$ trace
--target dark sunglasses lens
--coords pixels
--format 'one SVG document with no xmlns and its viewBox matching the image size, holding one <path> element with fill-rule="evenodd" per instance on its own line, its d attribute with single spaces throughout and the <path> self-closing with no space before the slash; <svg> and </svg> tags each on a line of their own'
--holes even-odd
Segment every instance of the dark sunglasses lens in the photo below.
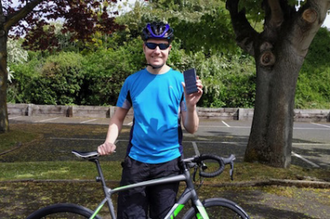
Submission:
<svg viewBox="0 0 330 219">
<path fill-rule="evenodd" d="M 164 50 L 168 48 L 169 46 L 169 44 L 158 44 L 159 48 L 162 50 Z"/>
<path fill-rule="evenodd" d="M 154 49 L 158 46 L 161 50 L 164 50 L 168 48 L 169 46 L 169 44 L 165 44 L 161 43 L 162 44 L 150 43 L 145 43 L 146 46 L 150 49 Z"/>
<path fill-rule="evenodd" d="M 155 49 L 157 46 L 157 44 L 153 43 L 146 43 L 145 45 L 150 49 Z"/>
</svg>

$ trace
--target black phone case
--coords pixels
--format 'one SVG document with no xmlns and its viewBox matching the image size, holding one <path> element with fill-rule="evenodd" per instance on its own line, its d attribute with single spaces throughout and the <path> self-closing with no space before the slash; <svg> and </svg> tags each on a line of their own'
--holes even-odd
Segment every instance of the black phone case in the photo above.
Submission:
<svg viewBox="0 0 330 219">
<path fill-rule="evenodd" d="M 186 87 L 186 93 L 189 94 L 194 93 L 198 91 L 196 83 L 196 71 L 193 67 L 192 69 L 187 69 L 189 70 L 184 71 L 184 79 Z"/>
</svg>

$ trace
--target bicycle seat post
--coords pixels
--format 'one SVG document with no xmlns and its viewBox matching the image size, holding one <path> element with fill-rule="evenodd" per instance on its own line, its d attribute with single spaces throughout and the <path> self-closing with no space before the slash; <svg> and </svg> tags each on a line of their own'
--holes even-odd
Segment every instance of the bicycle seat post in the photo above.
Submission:
<svg viewBox="0 0 330 219">
<path fill-rule="evenodd" d="M 97 176 L 96 181 L 101 181 L 102 186 L 105 194 L 107 194 L 107 188 L 103 174 L 100 164 L 99 160 L 97 159 L 93 159 L 95 160 L 91 160 L 96 164 L 96 166 L 98 173 L 98 178 Z"/>
<path fill-rule="evenodd" d="M 97 181 L 101 181 L 102 186 L 104 193 L 105 196 L 107 200 L 107 204 L 110 212 L 114 212 L 113 205 L 112 207 L 112 202 L 111 200 L 109 191 L 107 190 L 111 189 L 107 187 L 106 184 L 105 180 L 100 164 L 99 159 L 93 159 L 95 160 L 91 160 L 96 164 L 96 166 L 98 173 Z"/>
</svg>

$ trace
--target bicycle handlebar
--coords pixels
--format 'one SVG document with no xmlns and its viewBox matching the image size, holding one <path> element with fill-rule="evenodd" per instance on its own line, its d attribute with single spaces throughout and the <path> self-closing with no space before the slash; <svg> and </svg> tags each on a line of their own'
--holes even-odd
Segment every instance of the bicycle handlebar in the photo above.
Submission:
<svg viewBox="0 0 330 219">
<path fill-rule="evenodd" d="M 230 172 L 231 179 L 233 179 L 233 169 L 235 157 L 232 153 L 228 158 L 224 158 L 216 155 L 210 154 L 203 154 L 201 155 L 188 158 L 182 160 L 187 164 L 192 163 L 194 163 L 201 167 L 202 170 L 199 173 L 200 176 L 207 178 L 211 178 L 220 175 L 223 171 L 225 167 L 226 164 L 230 164 L 231 167 Z M 80 152 L 72 149 L 72 153 L 76 155 L 77 157 L 89 160 L 89 161 L 93 161 L 97 159 L 98 159 L 99 155 L 97 151 L 85 152 Z M 202 171 L 206 168 L 202 161 L 206 161 L 204 160 L 211 160 L 215 161 L 219 164 L 219 168 L 215 171 L 211 172 L 206 172 Z"/>
<path fill-rule="evenodd" d="M 233 179 L 233 169 L 235 157 L 233 154 L 228 157 L 229 158 L 224 158 L 216 155 L 210 154 L 203 154 L 201 155 L 190 158 L 189 158 L 182 160 L 186 163 L 196 163 L 197 165 L 202 167 L 202 169 L 199 173 L 200 176 L 207 178 L 211 178 L 215 177 L 219 175 L 223 172 L 224 169 L 226 164 L 230 164 L 231 167 L 230 172 L 231 179 Z M 206 161 L 204 160 L 211 160 L 215 161 L 219 164 L 219 168 L 216 170 L 212 172 L 204 172 L 204 165 L 202 161 Z"/>
</svg>

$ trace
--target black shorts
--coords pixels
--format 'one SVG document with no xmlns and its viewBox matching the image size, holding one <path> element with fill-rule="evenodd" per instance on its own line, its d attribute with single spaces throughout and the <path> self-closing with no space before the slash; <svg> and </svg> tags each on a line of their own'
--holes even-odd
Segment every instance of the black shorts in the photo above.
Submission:
<svg viewBox="0 0 330 219">
<path fill-rule="evenodd" d="M 119 192 L 117 214 L 118 219 L 144 219 L 148 218 L 157 219 L 163 219 L 171 208 L 175 203 L 179 186 L 179 182 L 146 187 L 141 187 L 125 191 Z M 180 173 L 179 162 L 179 158 L 165 163 L 157 164 L 148 164 L 137 161 L 127 156 L 122 164 L 123 168 L 122 178 L 120 185 L 122 186 L 148 180 L 173 175 L 177 175 Z"/>
</svg>

